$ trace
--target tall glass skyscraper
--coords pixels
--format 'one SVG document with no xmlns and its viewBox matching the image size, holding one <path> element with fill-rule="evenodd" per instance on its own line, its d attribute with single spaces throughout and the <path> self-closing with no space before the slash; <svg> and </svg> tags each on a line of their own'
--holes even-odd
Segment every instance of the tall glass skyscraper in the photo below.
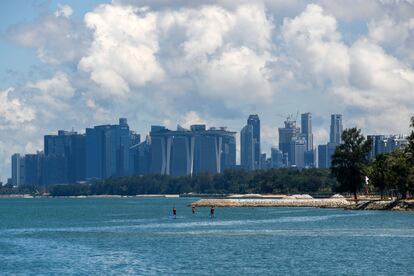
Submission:
<svg viewBox="0 0 414 276">
<path fill-rule="evenodd" d="M 341 137 L 343 130 L 342 119 L 342 115 L 340 114 L 332 114 L 331 116 L 330 135 L 330 143 L 332 143 L 338 145 L 341 143 Z"/>
<path fill-rule="evenodd" d="M 306 147 L 307 151 L 312 151 L 313 149 L 313 142 L 312 123 L 312 114 L 308 112 L 308 113 L 301 114 L 301 131 L 302 137 L 304 137 L 306 141 L 307 145 Z"/>
<path fill-rule="evenodd" d="M 243 127 L 240 133 L 241 158 L 241 166 L 246 169 L 251 170 L 255 169 L 255 141 L 253 137 L 253 127 L 251 124 L 247 124 L 247 125 Z"/>
<path fill-rule="evenodd" d="M 296 128 L 296 121 L 292 120 L 289 116 L 284 123 L 285 127 L 283 128 L 279 128 L 279 150 L 281 150 L 284 155 L 286 154 L 288 158 L 288 164 L 291 165 L 292 163 L 294 152 L 291 150 L 292 148 L 291 144 L 296 142 L 294 141 L 298 138 L 300 130 L 297 126 Z"/>
<path fill-rule="evenodd" d="M 248 116 L 247 124 L 252 126 L 253 130 L 253 134 L 254 154 L 254 169 L 260 169 L 261 167 L 261 148 L 260 127 L 260 120 L 258 115 L 257 114 L 253 114 Z"/>
</svg>

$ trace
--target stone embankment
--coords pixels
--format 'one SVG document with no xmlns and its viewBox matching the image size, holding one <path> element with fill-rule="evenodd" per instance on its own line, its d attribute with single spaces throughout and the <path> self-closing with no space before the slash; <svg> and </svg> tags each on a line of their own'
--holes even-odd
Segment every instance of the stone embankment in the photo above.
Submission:
<svg viewBox="0 0 414 276">
<path fill-rule="evenodd" d="M 325 199 L 201 199 L 193 203 L 192 205 L 198 207 L 207 207 L 211 206 L 220 207 L 306 207 L 329 208 L 344 208 L 349 206 L 353 204 L 345 199 L 330 198 Z"/>
<path fill-rule="evenodd" d="M 352 204 L 346 207 L 346 209 L 359 210 L 381 210 L 402 211 L 414 211 L 414 199 L 410 199 L 412 200 L 396 200 L 392 201 L 388 200 L 360 201 L 357 203 Z"/>
<path fill-rule="evenodd" d="M 316 199 L 306 195 L 295 195 L 293 196 L 285 196 L 281 198 L 234 198 L 234 197 L 218 199 L 201 199 L 193 203 L 192 206 L 199 207 L 208 207 L 212 206 L 219 207 L 304 207 L 327 208 L 341 208 L 353 210 L 381 210 L 404 211 L 414 211 L 414 200 L 397 200 L 393 201 L 369 200 L 361 200 L 356 203 L 352 200 L 348 200 L 342 196 L 336 195 L 330 198 Z"/>
</svg>

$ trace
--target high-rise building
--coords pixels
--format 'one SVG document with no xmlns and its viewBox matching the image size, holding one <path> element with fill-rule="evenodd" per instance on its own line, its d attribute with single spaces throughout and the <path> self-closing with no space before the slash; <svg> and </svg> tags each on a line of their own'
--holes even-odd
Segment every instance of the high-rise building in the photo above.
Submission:
<svg viewBox="0 0 414 276">
<path fill-rule="evenodd" d="M 336 144 L 337 145 L 341 144 L 341 137 L 343 130 L 342 119 L 342 115 L 340 114 L 332 114 L 331 116 L 330 135 L 330 143 Z"/>
<path fill-rule="evenodd" d="M 325 169 L 330 167 L 330 165 L 328 165 L 328 152 L 327 145 L 319 145 L 318 148 L 318 168 L 325 168 Z"/>
<path fill-rule="evenodd" d="M 41 152 L 36 153 L 38 154 L 26 154 L 24 158 L 25 164 L 25 180 L 24 185 L 28 185 L 33 186 L 41 184 L 42 171 L 42 167 L 43 153 Z"/>
<path fill-rule="evenodd" d="M 133 145 L 130 149 L 130 175 L 144 175 L 149 173 L 150 171 L 151 159 L 151 147 L 149 135 L 146 140 L 141 143 Z"/>
<path fill-rule="evenodd" d="M 274 168 L 280 168 L 284 167 L 283 158 L 283 153 L 279 149 L 272 147 L 271 150 L 271 167 Z"/>
<path fill-rule="evenodd" d="M 172 131 L 160 126 L 152 126 L 150 134 L 151 138 L 151 159 L 150 172 L 155 173 L 178 176 L 181 175 L 188 175 L 205 172 L 216 173 L 222 172 L 226 168 L 235 166 L 235 143 L 234 132 L 230 132 L 222 128 L 211 128 L 207 131 L 205 125 L 192 125 L 189 131 L 179 126 L 176 131 Z"/>
<path fill-rule="evenodd" d="M 13 187 L 14 186 L 19 186 L 23 184 L 21 181 L 22 181 L 22 173 L 25 173 L 21 171 L 24 167 L 22 164 L 24 160 L 21 156 L 20 154 L 16 153 L 14 154 L 13 154 L 11 158 L 12 170 L 12 175 L 11 179 Z"/>
<path fill-rule="evenodd" d="M 129 162 L 130 158 L 129 154 L 129 150 L 131 146 L 131 134 L 126 118 L 120 118 L 118 125 L 106 125 L 96 126 L 93 128 L 86 128 L 86 178 L 96 178 L 101 179 L 113 176 L 124 176 L 129 174 Z"/>
<path fill-rule="evenodd" d="M 44 159 L 42 179 L 43 184 L 48 185 L 60 183 L 72 183 L 85 179 L 85 135 L 76 132 L 59 130 L 57 135 L 44 135 Z"/>
<path fill-rule="evenodd" d="M 377 155 L 382 154 L 390 153 L 398 149 L 406 147 L 408 144 L 408 139 L 401 135 L 368 135 L 367 138 L 371 140 L 371 146 L 372 144 L 371 150 L 369 154 L 369 157 L 372 161 Z"/>
<path fill-rule="evenodd" d="M 290 159 L 290 165 L 298 168 L 302 168 L 305 167 L 304 156 L 305 156 L 306 148 L 306 140 L 303 138 L 297 138 L 292 140 L 290 145 L 291 147 L 289 153 L 291 158 Z"/>
<path fill-rule="evenodd" d="M 236 165 L 236 140 L 234 135 L 224 135 L 222 138 L 222 143 L 221 164 L 221 171 L 222 173 L 225 169 L 234 168 Z M 226 130 L 223 127 L 222 130 Z"/>
<path fill-rule="evenodd" d="M 308 151 L 312 151 L 313 149 L 313 142 L 312 123 L 312 114 L 308 112 L 308 113 L 301 114 L 301 133 L 302 137 L 304 137 L 306 141 L 306 150 Z"/>
<path fill-rule="evenodd" d="M 260 127 L 260 120 L 258 115 L 257 114 L 253 114 L 248 116 L 247 125 L 251 125 L 253 129 L 253 134 L 254 154 L 254 169 L 260 169 L 261 167 L 261 148 Z"/>
<path fill-rule="evenodd" d="M 254 162 L 255 154 L 255 145 L 253 135 L 253 126 L 249 124 L 247 124 L 247 125 L 243 127 L 240 133 L 241 158 L 241 166 L 246 169 L 251 170 L 255 169 L 255 160 Z"/>
<path fill-rule="evenodd" d="M 300 129 L 296 126 L 296 121 L 292 120 L 289 116 L 284 123 L 285 127 L 283 128 L 279 128 L 279 148 L 285 156 L 286 153 L 286 155 L 288 160 L 287 161 L 290 166 L 292 163 L 293 156 L 293 152 L 291 151 L 292 147 L 291 148 L 292 141 L 296 140 L 299 136 Z"/>
</svg>

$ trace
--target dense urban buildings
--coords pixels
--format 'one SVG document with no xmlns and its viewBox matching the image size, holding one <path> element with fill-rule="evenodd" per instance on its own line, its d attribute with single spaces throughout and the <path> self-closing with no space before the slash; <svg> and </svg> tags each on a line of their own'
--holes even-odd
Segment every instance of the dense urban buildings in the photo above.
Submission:
<svg viewBox="0 0 414 276">
<path fill-rule="evenodd" d="M 290 114 L 284 122 L 284 127 L 279 128 L 279 148 L 271 147 L 270 158 L 261 150 L 260 137 L 260 120 L 258 114 L 248 115 L 247 124 L 240 130 L 240 166 L 236 165 L 236 132 L 229 131 L 224 127 L 211 127 L 207 129 L 205 124 L 192 125 L 187 129 L 178 125 L 175 131 L 162 126 L 153 125 L 145 140 L 141 142 L 141 136 L 130 130 L 127 119 L 121 117 L 118 124 L 110 125 L 102 125 L 86 128 L 85 133 L 61 130 L 55 135 L 44 135 L 44 150 L 31 154 L 22 155 L 17 153 L 11 156 L 11 176 L 10 183 L 15 186 L 28 185 L 48 185 L 69 183 L 114 177 L 153 174 L 161 174 L 175 176 L 183 176 L 204 173 L 220 173 L 227 169 L 236 168 L 251 170 L 294 167 L 299 169 L 313 167 L 330 168 L 332 156 L 340 142 L 343 129 L 341 114 L 331 114 L 330 135 L 329 142 L 318 146 L 316 151 L 313 144 L 312 113 L 303 113 L 300 118 L 300 128 L 296 124 L 296 119 Z M 372 149 L 369 156 L 371 160 L 380 154 L 389 153 L 408 144 L 407 139 L 401 135 L 368 135 L 372 142 Z"/>
</svg>

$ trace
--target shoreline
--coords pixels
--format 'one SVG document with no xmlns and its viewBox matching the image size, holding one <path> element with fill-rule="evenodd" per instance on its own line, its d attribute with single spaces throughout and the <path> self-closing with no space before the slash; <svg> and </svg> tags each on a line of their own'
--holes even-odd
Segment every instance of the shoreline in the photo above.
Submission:
<svg viewBox="0 0 414 276">
<path fill-rule="evenodd" d="M 356 203 L 352 201 L 342 198 L 307 199 L 288 199 L 284 198 L 280 199 L 246 199 L 242 198 L 232 199 L 226 198 L 224 199 L 201 199 L 192 203 L 191 205 L 197 207 L 212 207 L 210 206 L 219 207 L 299 207 L 322 208 L 339 208 L 347 210 L 384 210 L 391 211 L 414 211 L 414 199 L 408 200 L 396 200 L 392 201 L 380 200 L 361 200 Z"/>
</svg>

